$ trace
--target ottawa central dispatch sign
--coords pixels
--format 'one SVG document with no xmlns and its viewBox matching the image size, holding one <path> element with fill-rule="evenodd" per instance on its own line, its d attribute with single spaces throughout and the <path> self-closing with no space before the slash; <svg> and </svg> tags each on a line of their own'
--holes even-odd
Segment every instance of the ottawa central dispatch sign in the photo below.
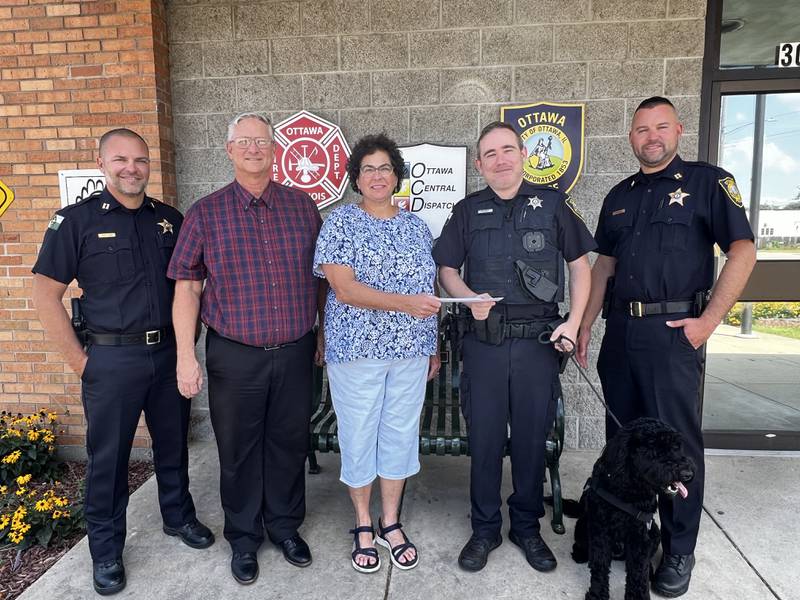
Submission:
<svg viewBox="0 0 800 600">
<path fill-rule="evenodd" d="M 275 150 L 275 159 L 273 165 L 273 179 L 282 184 L 300 189 L 309 194 L 316 203 L 319 210 L 341 199 L 348 183 L 346 167 L 351 151 L 339 127 L 307 111 L 301 111 L 274 126 Z"/>
</svg>

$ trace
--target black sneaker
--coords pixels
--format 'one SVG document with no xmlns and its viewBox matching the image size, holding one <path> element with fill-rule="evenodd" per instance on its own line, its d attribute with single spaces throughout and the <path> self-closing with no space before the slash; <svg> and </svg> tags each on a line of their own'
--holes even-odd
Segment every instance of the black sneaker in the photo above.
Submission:
<svg viewBox="0 0 800 600">
<path fill-rule="evenodd" d="M 685 555 L 669 554 L 664 554 L 661 562 L 653 578 L 652 585 L 653 591 L 662 596 L 669 598 L 673 598 L 678 597 L 686 593 L 689 587 L 692 570 L 695 564 L 695 559 L 693 553 Z"/>
<path fill-rule="evenodd" d="M 93 583 L 95 591 L 101 595 L 111 595 L 119 592 L 124 589 L 126 582 L 125 571 L 122 559 L 121 557 L 110 561 L 98 562 L 93 563 Z"/>
<path fill-rule="evenodd" d="M 546 572 L 554 570 L 557 565 L 556 559 L 552 552 L 538 532 L 531 536 L 525 538 L 519 537 L 513 530 L 509 532 L 509 540 L 523 550 L 527 561 L 535 570 L 542 572 Z"/>
<path fill-rule="evenodd" d="M 488 538 L 478 537 L 473 534 L 462 550 L 458 559 L 458 563 L 461 568 L 467 571 L 474 572 L 479 571 L 484 568 L 487 562 L 489 553 L 496 548 L 502 543 L 502 537 L 499 533 L 495 538 Z"/>
</svg>

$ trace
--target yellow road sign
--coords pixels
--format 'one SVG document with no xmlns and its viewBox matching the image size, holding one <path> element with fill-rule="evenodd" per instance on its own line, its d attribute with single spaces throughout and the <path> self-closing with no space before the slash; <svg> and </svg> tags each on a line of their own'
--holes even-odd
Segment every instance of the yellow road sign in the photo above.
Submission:
<svg viewBox="0 0 800 600">
<path fill-rule="evenodd" d="M 12 191 L 0 180 L 0 218 L 6 210 L 14 200 L 14 195 Z"/>
</svg>

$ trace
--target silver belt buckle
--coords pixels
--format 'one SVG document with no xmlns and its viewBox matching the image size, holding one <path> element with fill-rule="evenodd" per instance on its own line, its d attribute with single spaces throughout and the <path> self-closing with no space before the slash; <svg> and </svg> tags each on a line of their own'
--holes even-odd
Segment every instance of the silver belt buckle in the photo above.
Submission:
<svg viewBox="0 0 800 600">
<path fill-rule="evenodd" d="M 146 341 L 146 345 L 154 345 L 160 343 L 161 339 L 161 330 L 152 330 L 145 333 Z"/>
<path fill-rule="evenodd" d="M 643 317 L 643 303 L 639 301 L 630 302 L 629 307 L 630 312 L 630 316 L 635 317 Z"/>
</svg>

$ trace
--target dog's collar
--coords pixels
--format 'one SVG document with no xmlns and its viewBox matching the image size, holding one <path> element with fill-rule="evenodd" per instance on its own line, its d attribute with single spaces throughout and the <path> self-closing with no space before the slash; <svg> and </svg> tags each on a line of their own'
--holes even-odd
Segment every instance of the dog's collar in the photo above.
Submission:
<svg viewBox="0 0 800 600">
<path fill-rule="evenodd" d="M 587 483 L 584 489 L 591 488 L 599 497 L 620 510 L 632 516 L 639 521 L 643 522 L 649 530 L 652 525 L 655 513 L 642 511 L 638 509 L 633 505 L 621 500 L 606 490 L 602 488 L 594 478 L 590 478 Z"/>
</svg>

